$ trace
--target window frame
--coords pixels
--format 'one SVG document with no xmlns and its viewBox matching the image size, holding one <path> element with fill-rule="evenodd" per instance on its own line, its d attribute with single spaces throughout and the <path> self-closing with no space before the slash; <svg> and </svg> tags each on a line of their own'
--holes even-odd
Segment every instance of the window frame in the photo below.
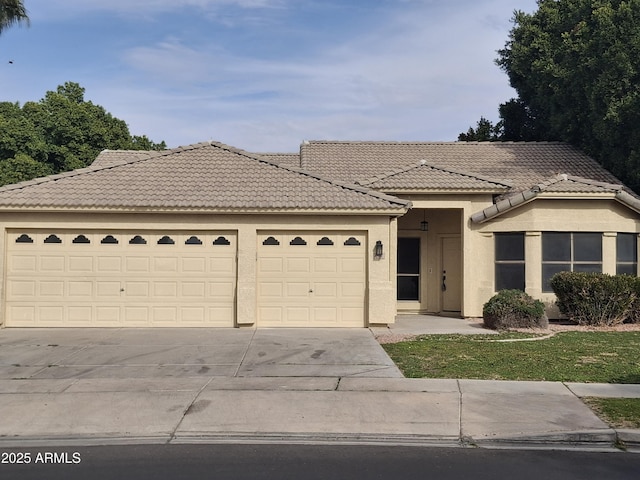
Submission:
<svg viewBox="0 0 640 480">
<path fill-rule="evenodd" d="M 545 267 L 567 267 L 566 269 L 554 271 L 554 274 L 560 271 L 581 272 L 590 272 L 595 270 L 585 269 L 590 266 L 599 266 L 598 272 L 603 273 L 603 240 L 604 234 L 601 232 L 559 232 L 550 231 L 546 232 L 542 232 L 541 243 L 541 288 L 543 293 L 553 293 L 553 290 L 549 284 L 549 281 L 553 274 L 547 278 L 545 274 Z M 569 235 L 569 259 L 545 260 L 545 236 L 548 240 L 552 234 L 565 235 Z M 595 260 L 576 260 L 576 237 L 581 235 L 598 235 L 600 240 L 599 247 L 599 261 Z M 579 254 L 578 258 L 583 256 Z"/>
<path fill-rule="evenodd" d="M 618 232 L 616 238 L 616 274 L 618 275 L 623 274 L 619 272 L 622 266 L 631 266 L 633 270 L 632 276 L 638 276 L 638 234 L 629 232 Z M 626 260 L 620 260 L 620 250 L 619 239 L 624 237 L 632 238 L 634 243 L 633 247 L 634 247 L 633 251 L 634 253 L 632 261 Z"/>
<path fill-rule="evenodd" d="M 525 232 L 494 232 L 494 292 L 507 289 L 515 289 L 525 291 L 526 285 L 526 264 L 525 260 L 526 256 L 525 249 Z M 499 257 L 498 252 L 498 238 L 506 238 L 507 236 L 514 237 L 516 236 L 521 237 L 522 245 L 522 258 L 517 259 L 513 258 L 504 259 Z M 499 288 L 498 276 L 498 271 L 501 267 L 505 267 L 508 266 L 517 266 L 522 268 L 522 283 L 517 286 L 506 286 Z"/>
</svg>

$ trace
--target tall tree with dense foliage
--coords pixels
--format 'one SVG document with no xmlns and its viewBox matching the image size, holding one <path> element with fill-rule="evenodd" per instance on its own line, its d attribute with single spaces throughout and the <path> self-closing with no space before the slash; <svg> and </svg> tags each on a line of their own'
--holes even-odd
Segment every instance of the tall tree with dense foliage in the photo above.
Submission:
<svg viewBox="0 0 640 480">
<path fill-rule="evenodd" d="M 0 102 L 0 184 L 7 184 L 30 179 L 35 177 L 84 167 L 90 164 L 103 149 L 160 150 L 167 148 L 164 142 L 154 143 L 145 136 L 131 136 L 127 124 L 122 120 L 115 118 L 102 107 L 84 99 L 85 90 L 77 83 L 67 82 L 55 91 L 50 91 L 38 102 L 27 102 L 21 107 L 18 103 Z"/>
<path fill-rule="evenodd" d="M 29 20 L 28 15 L 22 0 L 0 0 L 0 33 L 7 28 L 17 24 L 29 24 Z"/>
<path fill-rule="evenodd" d="M 557 140 L 569 142 L 594 157 L 636 191 L 640 192 L 640 0 L 538 0 L 538 10 L 532 14 L 516 11 L 513 20 L 514 24 L 504 49 L 498 51 L 497 64 L 508 74 L 510 82 L 517 92 L 519 97 L 500 106 L 499 138 L 503 140 Z"/>
</svg>

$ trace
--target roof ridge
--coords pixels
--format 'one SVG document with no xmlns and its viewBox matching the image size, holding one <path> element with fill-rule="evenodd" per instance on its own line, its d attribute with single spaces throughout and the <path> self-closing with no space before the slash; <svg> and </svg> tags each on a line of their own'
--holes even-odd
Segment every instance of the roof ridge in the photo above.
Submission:
<svg viewBox="0 0 640 480">
<path fill-rule="evenodd" d="M 358 181 L 357 183 L 363 185 L 369 185 L 389 178 L 393 176 L 408 172 L 414 169 L 426 166 L 435 170 L 462 176 L 485 182 L 503 186 L 511 188 L 513 185 L 505 180 L 500 180 L 500 181 L 481 176 L 470 172 L 457 171 L 452 169 L 441 167 L 430 163 L 424 159 L 417 162 L 413 162 L 405 167 L 399 167 L 384 174 L 374 176 L 362 181 Z"/>
<path fill-rule="evenodd" d="M 135 158 L 128 160 L 120 160 L 104 165 L 91 165 L 82 168 L 50 175 L 0 187 L 0 192 L 18 190 L 30 186 L 58 180 L 64 178 L 78 176 L 119 167 L 143 162 L 165 156 L 186 151 L 190 151 L 211 145 L 215 142 L 201 142 L 159 151 L 156 155 L 152 155 L 142 158 Z M 154 152 L 146 150 L 110 150 L 106 149 L 102 151 L 121 152 Z"/>
<path fill-rule="evenodd" d="M 554 185 L 563 181 L 571 181 L 588 185 L 616 191 L 622 191 L 625 187 L 620 184 L 615 184 L 596 180 L 564 173 L 559 173 L 547 180 L 532 186 L 529 190 L 539 192 L 546 190 L 547 187 Z"/>
<path fill-rule="evenodd" d="M 372 140 L 368 141 L 358 140 L 304 140 L 301 145 L 322 144 L 357 145 L 392 145 L 396 146 L 407 145 L 470 145 L 533 145 L 537 144 L 542 145 L 562 145 L 571 146 L 569 143 L 561 141 L 467 141 L 420 141 Z"/>
</svg>

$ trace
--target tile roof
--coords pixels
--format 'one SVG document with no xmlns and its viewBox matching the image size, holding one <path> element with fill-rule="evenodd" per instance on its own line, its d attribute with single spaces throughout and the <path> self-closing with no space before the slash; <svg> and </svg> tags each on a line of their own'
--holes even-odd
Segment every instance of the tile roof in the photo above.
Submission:
<svg viewBox="0 0 640 480">
<path fill-rule="evenodd" d="M 110 166 L 125 162 L 128 162 L 134 159 L 142 159 L 149 158 L 156 155 L 162 154 L 162 151 L 151 151 L 129 150 L 103 150 L 92 163 L 90 167 L 103 167 Z"/>
<path fill-rule="evenodd" d="M 640 206 L 640 200 L 625 192 L 621 184 L 613 184 L 605 182 L 601 182 L 565 174 L 559 174 L 538 184 L 529 189 L 510 196 L 472 215 L 471 220 L 476 223 L 481 223 L 528 203 L 543 194 L 548 193 L 560 194 L 565 193 L 571 194 L 582 193 L 599 193 L 610 194 L 620 202 L 637 211 Z"/>
<path fill-rule="evenodd" d="M 620 183 L 618 179 L 589 157 L 567 144 L 556 142 L 352 142 L 311 141 L 301 144 L 301 167 L 342 181 L 354 182 L 363 181 L 384 173 L 424 159 L 430 166 L 493 181 L 500 184 L 507 183 L 512 185 L 512 192 L 524 191 L 558 173 L 563 173 L 609 183 Z M 456 188 L 457 184 L 453 183 L 451 187 Z M 405 178 L 411 182 L 410 175 Z"/>
<path fill-rule="evenodd" d="M 365 188 L 333 181 L 293 168 L 279 166 L 246 152 L 219 143 L 209 142 L 169 150 L 146 156 L 137 152 L 114 155 L 108 154 L 109 164 L 105 167 L 102 161 L 90 167 L 0 188 L 0 207 L 124 209 L 190 209 L 243 211 L 311 209 L 329 211 L 354 210 L 396 212 L 400 215 L 410 206 L 410 202 L 376 192 Z"/>
<path fill-rule="evenodd" d="M 260 158 L 279 165 L 289 167 L 300 168 L 300 153 L 256 153 L 255 155 L 260 157 Z"/>
<path fill-rule="evenodd" d="M 364 181 L 357 181 L 358 184 L 385 191 L 392 190 L 396 192 L 409 190 L 430 191 L 470 191 L 478 191 L 499 193 L 507 191 L 511 186 L 506 183 L 500 183 L 481 177 L 438 167 L 428 164 L 426 160 L 420 161 L 394 170 L 382 175 L 375 176 Z"/>
</svg>

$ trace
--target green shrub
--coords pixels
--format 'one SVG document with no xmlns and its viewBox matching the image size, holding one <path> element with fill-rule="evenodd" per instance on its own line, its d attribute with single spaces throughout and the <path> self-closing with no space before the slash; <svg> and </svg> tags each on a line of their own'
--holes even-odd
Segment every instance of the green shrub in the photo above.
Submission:
<svg viewBox="0 0 640 480">
<path fill-rule="evenodd" d="M 635 299 L 631 307 L 626 320 L 629 323 L 640 323 L 640 277 L 634 277 L 634 285 Z"/>
<path fill-rule="evenodd" d="M 557 298 L 557 304 L 561 313 L 580 325 L 599 326 L 610 326 L 622 323 L 629 315 L 636 300 L 636 278 L 628 275 L 611 275 L 599 273 L 569 272 L 560 272 L 553 276 L 550 283 Z"/>
<path fill-rule="evenodd" d="M 545 313 L 544 305 L 540 300 L 535 300 L 529 295 L 519 290 L 502 290 L 492 297 L 483 307 L 483 318 L 485 327 L 497 330 L 502 330 L 512 328 L 548 328 L 548 319 Z"/>
</svg>

